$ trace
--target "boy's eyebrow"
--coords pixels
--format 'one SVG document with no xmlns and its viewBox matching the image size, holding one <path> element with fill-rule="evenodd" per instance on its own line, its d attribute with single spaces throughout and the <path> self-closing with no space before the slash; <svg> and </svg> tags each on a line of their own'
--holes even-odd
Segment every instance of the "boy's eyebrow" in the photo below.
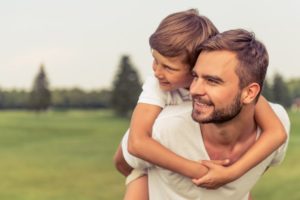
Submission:
<svg viewBox="0 0 300 200">
<path fill-rule="evenodd" d="M 179 71 L 181 69 L 175 68 L 173 66 L 165 65 L 167 64 L 162 64 L 162 66 L 170 68 L 175 71 Z"/>
<path fill-rule="evenodd" d="M 165 67 L 171 68 L 171 69 L 175 71 L 179 71 L 181 69 L 175 68 L 172 66 L 162 63 L 162 66 Z M 157 60 L 157 58 L 152 54 L 153 57 L 156 62 Z"/>
</svg>

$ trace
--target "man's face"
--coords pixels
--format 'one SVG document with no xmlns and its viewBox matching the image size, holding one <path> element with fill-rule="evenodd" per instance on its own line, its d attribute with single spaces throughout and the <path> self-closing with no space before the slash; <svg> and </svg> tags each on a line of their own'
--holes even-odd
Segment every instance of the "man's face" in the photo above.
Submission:
<svg viewBox="0 0 300 200">
<path fill-rule="evenodd" d="M 234 53 L 227 51 L 214 51 L 210 52 L 202 52 L 198 58 L 197 62 L 193 70 L 193 74 L 194 78 L 190 88 L 190 90 L 193 100 L 193 109 L 192 116 L 194 120 L 200 123 L 222 123 L 230 120 L 239 114 L 242 108 L 241 95 L 241 90 L 239 87 L 239 79 L 235 72 L 235 68 L 237 67 L 238 63 Z"/>
<path fill-rule="evenodd" d="M 155 77 L 158 79 L 161 90 L 168 91 L 174 90 L 180 88 L 187 88 L 191 85 L 192 78 L 189 65 L 183 63 L 181 57 L 166 57 L 162 55 L 157 51 L 155 50 L 154 49 L 152 53 L 154 58 L 153 63 L 153 69 Z"/>
</svg>

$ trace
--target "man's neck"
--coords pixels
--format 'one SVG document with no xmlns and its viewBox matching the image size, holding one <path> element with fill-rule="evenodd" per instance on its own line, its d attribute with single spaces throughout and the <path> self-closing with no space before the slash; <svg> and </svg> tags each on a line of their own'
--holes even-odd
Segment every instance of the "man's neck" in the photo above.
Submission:
<svg viewBox="0 0 300 200">
<path fill-rule="evenodd" d="M 250 108 L 244 107 L 240 114 L 235 118 L 226 123 L 218 124 L 201 124 L 200 126 L 204 144 L 209 155 L 211 159 L 225 159 L 229 158 L 233 162 L 240 158 L 246 151 L 255 142 L 256 136 L 256 124 L 254 120 L 254 109 Z"/>
</svg>

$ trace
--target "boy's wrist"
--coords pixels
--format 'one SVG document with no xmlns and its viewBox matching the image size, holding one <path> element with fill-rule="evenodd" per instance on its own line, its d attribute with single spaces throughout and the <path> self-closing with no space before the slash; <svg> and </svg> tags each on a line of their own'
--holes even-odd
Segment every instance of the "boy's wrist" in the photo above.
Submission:
<svg viewBox="0 0 300 200">
<path fill-rule="evenodd" d="M 189 161 L 185 163 L 185 167 L 182 167 L 182 174 L 189 177 L 194 179 L 195 177 L 196 179 L 200 178 L 208 172 L 208 171 L 207 167 L 203 166 L 200 162 L 193 161 Z"/>
<path fill-rule="evenodd" d="M 227 168 L 228 172 L 229 175 L 230 173 L 231 181 L 234 180 L 238 179 L 239 177 L 243 175 L 243 170 L 242 172 L 241 168 L 234 164 L 232 165 Z"/>
</svg>

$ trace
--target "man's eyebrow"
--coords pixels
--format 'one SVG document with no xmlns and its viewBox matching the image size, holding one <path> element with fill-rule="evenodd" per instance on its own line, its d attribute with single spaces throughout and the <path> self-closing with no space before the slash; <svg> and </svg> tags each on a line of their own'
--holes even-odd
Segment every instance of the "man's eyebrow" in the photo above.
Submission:
<svg viewBox="0 0 300 200">
<path fill-rule="evenodd" d="M 224 83 L 224 79 L 223 81 L 220 77 L 211 75 L 202 75 L 203 78 L 207 80 L 212 80 L 218 83 Z"/>
</svg>

